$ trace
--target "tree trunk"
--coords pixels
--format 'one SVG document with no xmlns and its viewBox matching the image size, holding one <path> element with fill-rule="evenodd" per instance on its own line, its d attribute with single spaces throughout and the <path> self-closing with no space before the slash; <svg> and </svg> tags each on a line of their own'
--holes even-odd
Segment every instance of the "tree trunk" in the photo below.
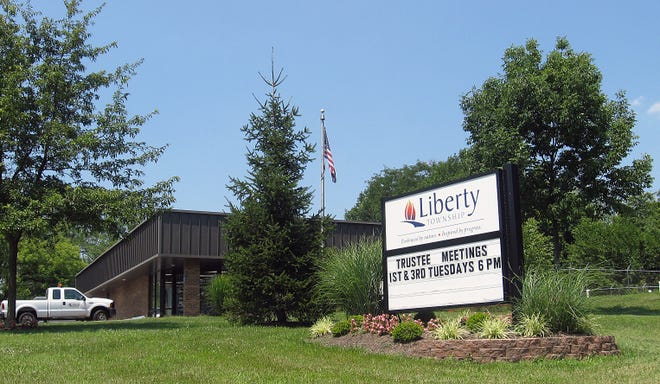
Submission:
<svg viewBox="0 0 660 384">
<path fill-rule="evenodd" d="M 277 322 L 280 324 L 284 324 L 286 323 L 288 318 L 285 310 L 281 310 L 279 308 L 276 312 Z"/>
<path fill-rule="evenodd" d="M 8 258 L 8 286 L 7 301 L 8 299 L 7 316 L 5 326 L 9 328 L 14 328 L 16 325 L 16 310 L 17 288 L 17 265 L 18 245 L 21 235 L 5 235 L 5 238 L 8 244 L 9 249 Z"/>
</svg>

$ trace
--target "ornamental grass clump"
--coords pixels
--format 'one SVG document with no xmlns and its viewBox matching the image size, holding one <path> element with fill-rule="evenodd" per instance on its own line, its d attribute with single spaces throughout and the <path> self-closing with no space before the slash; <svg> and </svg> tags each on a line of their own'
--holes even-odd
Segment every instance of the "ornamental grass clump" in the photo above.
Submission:
<svg viewBox="0 0 660 384">
<path fill-rule="evenodd" d="M 392 329 L 392 335 L 393 341 L 401 343 L 411 342 L 419 339 L 422 337 L 424 330 L 420 324 L 415 322 L 406 321 L 400 323 Z"/>
<path fill-rule="evenodd" d="M 221 274 L 214 277 L 206 288 L 206 299 L 209 306 L 210 310 L 213 315 L 222 315 L 226 309 L 226 303 L 228 302 L 228 298 L 231 293 L 231 281 L 229 276 L 225 274 Z"/>
<path fill-rule="evenodd" d="M 569 272 L 532 270 L 526 273 L 522 281 L 522 293 L 520 298 L 514 302 L 513 310 L 516 318 L 522 318 L 526 315 L 531 316 L 538 313 L 547 321 L 549 330 L 554 333 L 583 334 L 592 334 L 595 326 L 594 318 L 590 315 L 591 310 L 589 301 L 584 292 L 588 284 L 587 275 L 581 271 L 573 271 Z"/>
<path fill-rule="evenodd" d="M 447 340 L 462 339 L 470 333 L 462 324 L 460 319 L 452 319 L 440 325 L 431 332 L 433 338 L 440 340 Z"/>
<path fill-rule="evenodd" d="M 503 339 L 508 337 L 511 333 L 509 329 L 510 323 L 505 319 L 497 317 L 491 317 L 484 319 L 481 325 L 479 333 L 478 333 L 480 337 L 490 339 Z"/>
<path fill-rule="evenodd" d="M 530 314 L 524 314 L 518 319 L 518 323 L 515 328 L 518 333 L 522 336 L 527 337 L 542 337 L 548 335 L 550 331 L 548 324 L 544 317 L 539 313 Z"/>
<path fill-rule="evenodd" d="M 318 281 L 317 290 L 321 298 L 331 304 L 338 306 L 344 311 L 349 314 L 377 313 L 381 311 L 381 299 L 380 290 L 382 279 L 382 246 L 380 241 L 362 240 L 356 244 L 352 244 L 340 250 L 332 250 L 329 256 L 320 261 L 318 267 Z"/>
<path fill-rule="evenodd" d="M 310 335 L 313 339 L 324 335 L 331 334 L 334 323 L 330 318 L 326 316 L 316 321 L 310 328 Z"/>
</svg>

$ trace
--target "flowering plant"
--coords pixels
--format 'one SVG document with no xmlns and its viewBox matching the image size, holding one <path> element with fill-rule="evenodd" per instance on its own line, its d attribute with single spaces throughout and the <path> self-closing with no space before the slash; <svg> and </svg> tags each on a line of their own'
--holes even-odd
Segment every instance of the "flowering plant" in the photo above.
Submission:
<svg viewBox="0 0 660 384">
<path fill-rule="evenodd" d="M 433 332 L 435 329 L 439 328 L 441 324 L 439 319 L 433 318 L 427 322 L 425 329 L 426 330 L 429 332 Z"/>
<path fill-rule="evenodd" d="M 363 331 L 379 335 L 391 334 L 392 329 L 398 325 L 399 321 L 398 317 L 394 315 L 384 314 L 378 315 L 366 314 L 363 321 L 362 326 Z"/>
<path fill-rule="evenodd" d="M 412 322 L 418 324 L 426 331 L 431 332 L 440 326 L 440 322 L 438 319 L 432 319 L 425 324 L 423 321 L 414 318 L 413 314 L 401 314 L 400 316 L 388 314 L 383 314 L 377 315 L 367 314 L 363 316 L 361 328 L 363 332 L 381 335 L 391 334 L 393 329 L 399 324 L 403 322 Z M 352 332 L 354 332 L 356 328 L 355 324 L 352 324 Z"/>
</svg>

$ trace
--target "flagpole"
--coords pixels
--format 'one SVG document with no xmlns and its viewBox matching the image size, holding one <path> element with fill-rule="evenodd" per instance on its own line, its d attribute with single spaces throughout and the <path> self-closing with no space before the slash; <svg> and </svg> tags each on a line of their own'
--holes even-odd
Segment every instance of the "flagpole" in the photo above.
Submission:
<svg viewBox="0 0 660 384">
<path fill-rule="evenodd" d="M 320 109 L 321 115 L 320 114 L 321 125 L 321 141 L 322 145 L 321 156 L 320 155 L 321 161 L 321 214 L 323 218 L 325 215 L 325 199 L 324 182 L 325 166 L 324 149 L 325 151 L 324 144 L 325 134 L 324 119 L 325 121 L 324 109 Z"/>
<path fill-rule="evenodd" d="M 323 221 L 325 218 L 325 196 L 324 185 L 325 163 L 325 131 L 324 122 L 325 118 L 324 113 L 324 109 L 320 109 L 321 115 L 320 114 L 321 125 L 321 157 L 320 155 L 321 163 L 321 233 L 323 233 Z M 322 247 L 324 246 L 324 242 L 322 239 L 321 246 Z"/>
</svg>

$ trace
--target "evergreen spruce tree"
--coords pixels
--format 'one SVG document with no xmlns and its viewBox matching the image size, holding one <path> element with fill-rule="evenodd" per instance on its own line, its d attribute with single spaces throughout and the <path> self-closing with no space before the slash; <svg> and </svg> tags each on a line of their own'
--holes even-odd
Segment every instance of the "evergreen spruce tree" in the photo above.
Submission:
<svg viewBox="0 0 660 384">
<path fill-rule="evenodd" d="M 231 213 L 226 226 L 230 250 L 227 256 L 227 267 L 232 283 L 232 293 L 227 305 L 230 314 L 241 323 L 287 322 L 292 317 L 304 321 L 311 320 L 315 315 L 312 294 L 315 283 L 315 266 L 317 259 L 323 252 L 321 223 L 322 219 L 319 214 L 310 215 L 312 194 L 308 187 L 299 186 L 307 163 L 312 161 L 314 146 L 307 143 L 310 133 L 309 129 L 295 130 L 295 118 L 299 116 L 297 108 L 282 100 L 276 88 L 284 81 L 281 70 L 277 75 L 272 68 L 270 78 L 261 77 L 271 89 L 265 102 L 258 101 L 261 115 L 251 114 L 248 124 L 241 129 L 250 145 L 246 156 L 249 167 L 247 177 L 242 180 L 232 177 L 228 186 L 239 202 L 229 204 Z"/>
</svg>

